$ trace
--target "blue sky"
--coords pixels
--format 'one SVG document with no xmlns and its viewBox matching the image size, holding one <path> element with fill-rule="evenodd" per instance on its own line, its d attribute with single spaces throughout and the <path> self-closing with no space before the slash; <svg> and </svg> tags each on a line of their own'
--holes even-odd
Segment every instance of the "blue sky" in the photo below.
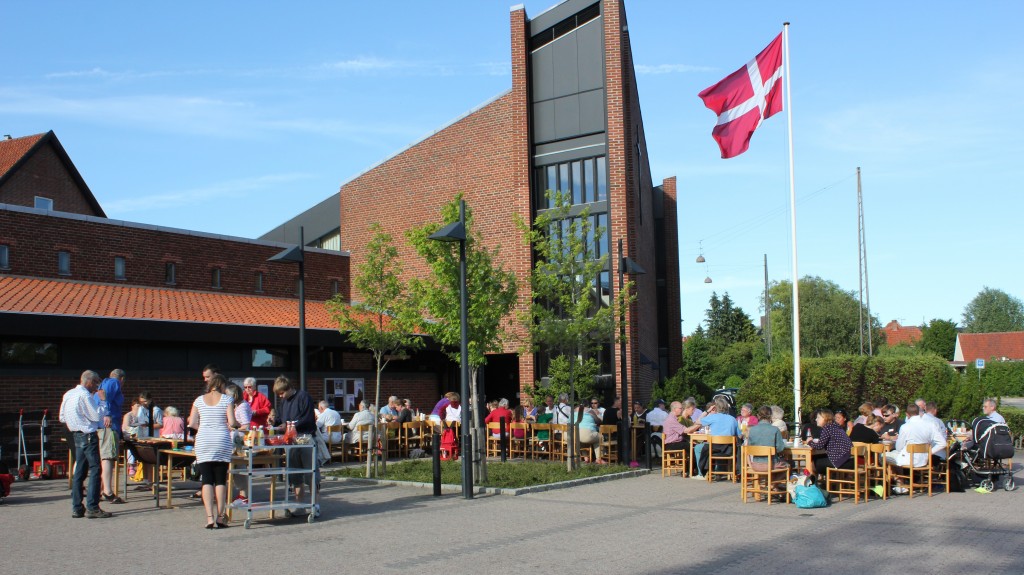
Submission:
<svg viewBox="0 0 1024 575">
<path fill-rule="evenodd" d="M 627 11 L 653 176 L 678 176 L 683 328 L 689 334 L 702 319 L 712 290 L 729 295 L 755 318 L 763 282 L 762 256 L 767 253 L 771 280 L 791 278 L 785 113 L 771 118 L 756 133 L 748 153 L 722 161 L 710 133 L 716 119 L 695 94 L 745 64 L 790 21 L 800 275 L 819 275 L 850 291 L 858 288 L 855 167 L 862 168 L 871 307 L 883 324 L 894 318 L 911 325 L 935 318 L 959 320 L 964 306 L 986 285 L 1024 299 L 1021 265 L 1014 258 L 1022 237 L 1024 155 L 1016 102 L 1024 88 L 1018 65 L 1024 55 L 1024 37 L 1016 26 L 1024 14 L 1021 2 L 841 3 L 807 2 L 708 3 L 632 0 Z M 212 2 L 140 3 L 15 2 L 6 4 L 5 50 L 0 53 L 0 133 L 20 136 L 54 130 L 111 218 L 254 238 L 337 191 L 339 185 L 510 88 L 508 2 L 466 0 L 447 2 Z M 536 16 L 555 2 L 525 1 L 528 16 Z M 702 247 L 708 267 L 694 263 Z"/>
</svg>

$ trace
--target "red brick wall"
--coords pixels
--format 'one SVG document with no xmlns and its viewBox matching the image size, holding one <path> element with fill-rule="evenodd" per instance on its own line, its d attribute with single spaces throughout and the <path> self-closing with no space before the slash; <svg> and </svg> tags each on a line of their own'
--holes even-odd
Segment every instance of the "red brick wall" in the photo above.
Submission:
<svg viewBox="0 0 1024 575">
<path fill-rule="evenodd" d="M 663 227 L 666 259 L 666 290 L 668 295 L 667 308 L 664 312 L 668 315 L 669 336 L 668 347 L 669 377 L 682 367 L 681 301 L 680 297 L 678 231 L 677 181 L 675 175 L 663 180 L 662 187 L 664 194 L 664 223 Z"/>
<path fill-rule="evenodd" d="M 41 196 L 53 200 L 53 210 L 95 216 L 99 216 L 83 197 L 84 190 L 80 189 L 52 146 L 43 144 L 0 188 L 0 202 L 27 207 L 34 207 L 34 196 Z"/>
<path fill-rule="evenodd" d="M 50 278 L 61 278 L 57 269 L 57 251 L 66 251 L 71 253 L 71 280 L 169 288 L 165 281 L 165 264 L 172 261 L 177 264 L 175 289 L 255 294 L 255 272 L 264 272 L 263 295 L 277 297 L 294 297 L 298 272 L 297 265 L 273 264 L 265 261 L 284 248 L 248 240 L 210 237 L 184 231 L 157 230 L 123 225 L 123 221 L 88 221 L 0 209 L 0 244 L 9 245 L 10 275 Z M 310 300 L 325 300 L 331 297 L 331 280 L 338 280 L 340 293 L 347 296 L 349 283 L 348 257 L 339 253 L 307 251 L 305 255 L 306 293 Z M 126 280 L 114 280 L 114 256 L 124 257 L 126 261 Z M 221 290 L 210 288 L 213 267 L 221 268 Z"/>
</svg>

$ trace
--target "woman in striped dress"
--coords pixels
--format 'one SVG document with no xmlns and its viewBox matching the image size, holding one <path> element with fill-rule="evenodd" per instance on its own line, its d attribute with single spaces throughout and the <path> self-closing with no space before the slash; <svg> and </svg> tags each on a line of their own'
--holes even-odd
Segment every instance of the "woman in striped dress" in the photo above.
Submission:
<svg viewBox="0 0 1024 575">
<path fill-rule="evenodd" d="M 198 428 L 196 436 L 194 450 L 202 478 L 202 496 L 207 518 L 206 529 L 226 528 L 225 506 L 227 497 L 226 488 L 227 473 L 233 450 L 231 430 L 237 427 L 232 398 L 224 393 L 227 381 L 221 374 L 215 374 L 207 383 L 205 393 L 194 401 L 189 419 L 189 427 Z"/>
</svg>

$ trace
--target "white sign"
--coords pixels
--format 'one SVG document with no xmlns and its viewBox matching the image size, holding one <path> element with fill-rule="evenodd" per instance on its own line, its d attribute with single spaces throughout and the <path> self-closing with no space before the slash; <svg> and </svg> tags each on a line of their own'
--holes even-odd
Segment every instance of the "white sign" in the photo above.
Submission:
<svg viewBox="0 0 1024 575">
<path fill-rule="evenodd" d="M 976 359 L 976 369 L 984 369 L 985 367 L 985 360 L 983 359 Z"/>
</svg>

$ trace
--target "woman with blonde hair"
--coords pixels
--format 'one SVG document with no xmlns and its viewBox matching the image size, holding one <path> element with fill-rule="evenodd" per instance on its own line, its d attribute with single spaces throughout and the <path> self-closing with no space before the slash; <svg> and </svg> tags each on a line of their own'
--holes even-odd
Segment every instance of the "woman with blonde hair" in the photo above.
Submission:
<svg viewBox="0 0 1024 575">
<path fill-rule="evenodd" d="M 185 434 L 185 423 L 178 409 L 172 406 L 168 406 L 164 411 L 163 425 L 160 430 L 160 437 L 172 439 L 184 440 Z"/>
</svg>

